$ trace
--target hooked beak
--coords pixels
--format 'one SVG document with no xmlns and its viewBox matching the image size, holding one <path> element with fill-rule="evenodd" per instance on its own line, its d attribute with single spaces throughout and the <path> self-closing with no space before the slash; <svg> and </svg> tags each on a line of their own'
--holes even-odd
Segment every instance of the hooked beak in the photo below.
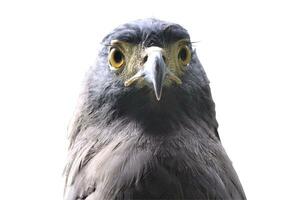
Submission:
<svg viewBox="0 0 300 200">
<path fill-rule="evenodd" d="M 166 65 L 162 55 L 163 53 L 161 48 L 157 47 L 151 47 L 147 49 L 147 59 L 144 65 L 145 80 L 149 83 L 153 85 L 154 92 L 157 100 L 159 101 L 161 97 L 164 79 L 165 79 L 166 69 Z"/>
<path fill-rule="evenodd" d="M 165 79 L 166 70 L 166 66 L 163 57 L 163 50 L 162 48 L 153 46 L 146 49 L 145 62 L 143 68 L 137 72 L 134 76 L 129 79 L 125 81 L 125 86 L 128 86 L 139 79 L 142 78 L 149 84 L 153 85 L 154 92 L 157 100 L 159 101 L 161 97 L 164 79 Z"/>
<path fill-rule="evenodd" d="M 133 76 L 127 80 L 126 80 L 124 84 L 125 86 L 129 86 L 133 83 L 142 78 L 149 84 L 153 86 L 153 89 L 157 100 L 159 101 L 161 98 L 165 77 L 168 76 L 168 78 L 172 80 L 178 84 L 181 84 L 181 80 L 169 70 L 167 68 L 163 57 L 164 51 L 162 48 L 154 46 L 150 47 L 145 50 L 145 61 L 143 67 Z"/>
</svg>

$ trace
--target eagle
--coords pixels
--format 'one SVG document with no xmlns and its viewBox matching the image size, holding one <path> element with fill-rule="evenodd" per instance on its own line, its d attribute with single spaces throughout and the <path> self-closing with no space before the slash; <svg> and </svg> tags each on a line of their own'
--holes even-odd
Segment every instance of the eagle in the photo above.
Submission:
<svg viewBox="0 0 300 200">
<path fill-rule="evenodd" d="M 210 90 L 209 81 L 196 53 L 187 30 L 178 24 L 151 18 L 138 20 L 124 24 L 116 28 L 102 40 L 100 49 L 95 64 L 91 66 L 86 75 L 76 112 L 69 129 L 69 146 L 67 162 L 64 173 L 66 178 L 64 196 L 65 200 L 100 200 L 123 199 L 246 199 L 242 186 L 230 160 L 222 146 L 218 132 L 218 124 L 216 119 L 215 106 Z"/>
</svg>

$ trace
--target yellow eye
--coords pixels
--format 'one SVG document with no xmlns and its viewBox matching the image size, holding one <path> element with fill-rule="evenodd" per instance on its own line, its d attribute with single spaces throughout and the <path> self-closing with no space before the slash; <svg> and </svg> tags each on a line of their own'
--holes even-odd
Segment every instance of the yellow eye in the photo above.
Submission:
<svg viewBox="0 0 300 200">
<path fill-rule="evenodd" d="M 123 66 L 124 66 L 125 63 L 125 59 L 124 55 L 120 50 L 116 48 L 112 48 L 109 53 L 108 57 L 110 65 L 113 67 L 117 69 Z"/>
<path fill-rule="evenodd" d="M 189 64 L 189 63 L 191 60 L 191 52 L 188 46 L 183 46 L 179 48 L 178 54 L 178 58 L 179 62 L 183 65 L 185 65 Z"/>
</svg>

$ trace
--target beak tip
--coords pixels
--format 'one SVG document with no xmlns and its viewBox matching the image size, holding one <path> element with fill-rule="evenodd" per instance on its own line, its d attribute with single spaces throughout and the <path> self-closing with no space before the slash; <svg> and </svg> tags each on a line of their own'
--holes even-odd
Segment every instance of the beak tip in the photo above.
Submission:
<svg viewBox="0 0 300 200">
<path fill-rule="evenodd" d="M 155 94 L 157 102 L 158 101 L 160 101 L 162 92 L 160 91 L 161 92 L 156 92 L 156 91 L 155 89 Z"/>
</svg>

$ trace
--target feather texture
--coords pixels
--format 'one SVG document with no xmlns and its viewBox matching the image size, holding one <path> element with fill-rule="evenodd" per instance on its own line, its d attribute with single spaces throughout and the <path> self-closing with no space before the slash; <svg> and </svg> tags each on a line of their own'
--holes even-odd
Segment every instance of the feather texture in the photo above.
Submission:
<svg viewBox="0 0 300 200">
<path fill-rule="evenodd" d="M 118 76 L 109 70 L 107 59 L 108 47 L 103 45 L 98 58 L 97 64 L 91 68 L 87 75 L 86 84 L 80 99 L 80 105 L 70 129 L 70 139 L 69 158 L 65 169 L 66 181 L 65 200 L 138 199 L 246 199 L 244 192 L 231 162 L 222 146 L 217 132 L 218 124 L 215 117 L 215 107 L 212 99 L 208 80 L 195 52 L 192 53 L 192 60 L 182 77 L 182 84 L 168 87 L 164 89 L 163 96 L 159 102 L 154 98 L 153 91 L 149 88 L 124 87 Z M 103 44 L 108 44 L 112 39 L 121 39 L 130 42 L 148 46 L 155 45 L 162 46 L 166 43 L 189 37 L 187 31 L 178 25 L 153 19 L 146 19 L 123 25 L 104 38 Z"/>
</svg>

